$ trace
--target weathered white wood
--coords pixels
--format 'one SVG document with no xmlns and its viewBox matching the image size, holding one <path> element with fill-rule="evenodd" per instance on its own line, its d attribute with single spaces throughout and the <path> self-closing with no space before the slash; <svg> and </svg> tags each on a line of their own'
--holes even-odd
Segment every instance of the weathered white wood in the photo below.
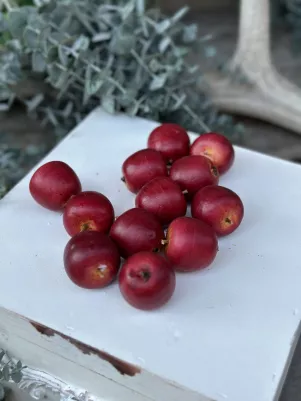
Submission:
<svg viewBox="0 0 301 401">
<path fill-rule="evenodd" d="M 240 195 L 245 203 L 246 215 L 242 226 L 229 237 L 220 240 L 219 254 L 211 269 L 199 273 L 178 275 L 176 293 L 170 303 L 160 310 L 148 313 L 135 310 L 126 304 L 120 295 L 116 284 L 103 291 L 86 291 L 73 285 L 64 272 L 62 256 L 68 237 L 64 230 L 61 215 L 43 209 L 34 203 L 28 191 L 29 173 L 0 203 L 0 219 L 3 229 L 0 233 L 1 274 L 0 311 L 0 344 L 32 369 L 45 372 L 52 377 L 87 391 L 92 396 L 111 401 L 224 401 L 268 401 L 277 400 L 299 330 L 301 305 L 299 248 L 301 219 L 298 213 L 301 197 L 301 188 L 297 185 L 301 172 L 301 167 L 237 147 L 235 166 L 221 180 L 221 184 L 230 187 Z M 101 191 L 111 199 L 118 215 L 134 205 L 134 196 L 127 191 L 120 179 L 120 167 L 124 159 L 133 152 L 146 146 L 147 135 L 157 124 L 145 120 L 123 116 L 110 116 L 98 109 L 85 120 L 55 149 L 41 163 L 51 160 L 63 160 L 71 165 L 79 175 L 83 183 L 83 188 Z"/>
<path fill-rule="evenodd" d="M 147 372 L 143 368 L 121 360 L 81 342 L 74 338 L 71 334 L 67 335 L 47 327 L 4 309 L 0 308 L 0 346 L 8 351 L 36 371 L 25 371 L 25 378 L 21 384 L 21 388 L 37 394 L 48 389 L 61 393 L 61 401 L 65 401 L 66 394 L 80 395 L 87 392 L 85 401 L 105 401 L 109 400 L 138 401 L 160 400 L 161 394 L 167 394 L 167 400 L 178 401 L 185 399 L 193 401 L 210 401 L 209 399 L 187 390 Z"/>
</svg>

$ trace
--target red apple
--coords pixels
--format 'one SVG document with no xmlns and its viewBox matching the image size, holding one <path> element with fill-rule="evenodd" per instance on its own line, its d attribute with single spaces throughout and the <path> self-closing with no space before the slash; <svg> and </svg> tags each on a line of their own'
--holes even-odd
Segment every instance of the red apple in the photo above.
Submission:
<svg viewBox="0 0 301 401">
<path fill-rule="evenodd" d="M 126 258 L 136 253 L 143 251 L 155 251 L 160 250 L 162 246 L 161 242 L 164 237 L 164 232 L 159 221 L 155 215 L 143 209 L 137 208 L 133 208 L 120 215 L 114 222 L 110 231 L 110 235 L 112 239 L 116 244 L 122 257 Z"/>
<path fill-rule="evenodd" d="M 180 217 L 173 221 L 168 228 L 165 252 L 167 257 L 177 271 L 192 271 L 204 269 L 210 265 L 215 259 L 218 249 L 218 243 L 216 235 L 212 227 L 201 221 L 193 218 L 185 217 Z"/>
<path fill-rule="evenodd" d="M 69 235 L 72 236 L 82 231 L 88 230 L 97 231 L 104 233 L 108 233 L 114 221 L 114 210 L 112 205 L 108 198 L 102 194 L 94 191 L 85 191 L 71 198 L 66 205 L 63 216 L 63 220 L 64 226 Z"/>
<path fill-rule="evenodd" d="M 45 208 L 55 211 L 61 211 L 69 199 L 81 191 L 81 184 L 79 178 L 70 166 L 61 161 L 52 161 L 43 165 L 36 170 L 31 179 L 29 185 L 30 193 L 36 202 Z"/>
<path fill-rule="evenodd" d="M 140 252 L 130 257 L 125 263 L 120 271 L 118 279 L 121 293 L 126 301 L 135 308 L 143 310 L 151 310 L 159 308 L 168 302 L 172 296 L 175 290 L 176 282 L 175 273 L 170 264 L 163 256 L 150 252 Z"/>
<path fill-rule="evenodd" d="M 194 196 L 191 207 L 191 212 L 193 217 L 201 220 L 212 226 L 218 236 L 224 236 L 230 234 L 239 227 L 244 215 L 244 207 L 240 198 L 236 193 L 229 189 L 221 186 L 212 185 L 202 189 Z"/>
<path fill-rule="evenodd" d="M 136 193 L 148 182 L 153 179 L 157 177 L 162 177 L 168 175 L 167 167 L 165 162 L 161 153 L 156 151 L 152 149 L 144 149 L 135 153 L 125 160 L 122 167 L 123 177 L 128 189 L 132 192 Z"/>
<path fill-rule="evenodd" d="M 100 232 L 92 231 L 84 231 L 71 238 L 67 244 L 64 253 L 64 263 L 66 272 L 69 278 L 78 286 L 83 288 L 92 289 L 102 288 L 108 285 L 116 278 L 120 265 L 120 258 L 117 247 L 110 238 Z"/>
<path fill-rule="evenodd" d="M 153 130 L 150 135 L 148 139 L 148 147 L 160 152 L 163 156 L 166 162 L 171 164 L 176 160 L 180 158 L 189 154 L 190 146 L 190 140 L 186 130 L 182 127 L 176 124 L 169 123 L 165 123 Z"/>
<path fill-rule="evenodd" d="M 183 191 L 187 191 L 188 198 L 191 198 L 199 189 L 209 185 L 217 184 L 219 180 L 219 174 L 217 169 L 212 164 L 210 160 L 203 156 L 199 156 L 191 155 L 182 158 L 176 161 L 172 166 L 170 172 L 170 178 L 180 186 Z"/>
<path fill-rule="evenodd" d="M 194 141 L 191 147 L 190 154 L 193 155 L 202 155 L 209 158 L 212 162 L 218 169 L 219 173 L 222 174 L 229 170 L 232 165 L 234 161 L 235 154 L 234 149 L 230 141 L 224 136 L 218 133 L 211 132 L 202 135 Z"/>
<path fill-rule="evenodd" d="M 161 178 L 156 178 L 144 185 L 137 195 L 135 202 L 136 206 L 144 209 L 156 215 L 163 225 L 168 224 L 177 217 L 183 216 L 186 214 L 187 204 L 184 196 L 179 186 L 167 177 L 159 177 Z"/>
</svg>

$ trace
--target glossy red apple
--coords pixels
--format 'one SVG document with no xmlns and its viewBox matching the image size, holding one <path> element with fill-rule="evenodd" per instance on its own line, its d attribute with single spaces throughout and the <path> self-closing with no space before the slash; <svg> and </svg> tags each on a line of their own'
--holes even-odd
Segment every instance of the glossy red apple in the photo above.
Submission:
<svg viewBox="0 0 301 401">
<path fill-rule="evenodd" d="M 71 198 L 67 203 L 64 211 L 63 218 L 64 227 L 70 236 L 73 236 L 79 232 L 88 230 L 91 231 L 98 231 L 104 233 L 108 233 L 114 221 L 114 210 L 112 205 L 108 198 L 102 194 L 94 191 L 85 191 Z"/>
<path fill-rule="evenodd" d="M 192 145 L 190 150 L 190 154 L 195 155 L 202 155 L 209 158 L 212 162 L 218 169 L 219 173 L 222 174 L 229 170 L 233 163 L 234 162 L 235 154 L 233 146 L 229 140 L 224 136 L 218 133 L 211 132 L 202 135 L 194 141 Z"/>
<path fill-rule="evenodd" d="M 29 185 L 30 193 L 36 202 L 43 207 L 53 211 L 62 211 L 68 200 L 73 196 L 77 194 L 81 191 L 81 184 L 79 178 L 71 167 L 62 161 L 52 161 L 43 165 L 36 170 L 31 179 Z"/>
<path fill-rule="evenodd" d="M 117 246 L 122 257 L 126 258 L 136 253 L 143 251 L 156 251 L 160 250 L 162 246 L 161 242 L 164 238 L 164 232 L 159 221 L 155 215 L 141 208 L 133 208 L 120 215 L 114 222 L 110 231 L 110 236 Z"/>
<path fill-rule="evenodd" d="M 130 257 L 125 263 L 120 271 L 118 278 L 120 291 L 126 301 L 135 308 L 143 310 L 152 310 L 161 307 L 169 301 L 175 291 L 176 281 L 175 273 L 169 262 L 161 255 L 150 252 L 140 252 Z"/>
<path fill-rule="evenodd" d="M 186 213 L 187 207 L 187 203 L 183 194 L 179 186 L 167 177 L 159 177 L 161 178 L 156 178 L 144 185 L 137 195 L 135 201 L 136 207 L 142 208 L 156 215 L 163 225 L 168 224 L 177 217 L 184 216 Z"/>
<path fill-rule="evenodd" d="M 217 168 L 214 167 L 209 159 L 203 156 L 199 156 L 191 155 L 182 158 L 176 161 L 172 166 L 170 172 L 170 177 L 173 181 L 177 183 L 183 191 L 187 191 L 188 198 L 191 198 L 199 189 L 209 185 L 217 184 L 219 180 L 219 174 Z"/>
<path fill-rule="evenodd" d="M 244 215 L 244 208 L 243 203 L 238 195 L 230 189 L 220 186 L 214 186 L 216 185 L 204 188 L 197 192 L 192 201 L 191 208 L 191 212 L 193 217 L 201 220 L 212 226 L 218 236 L 223 236 L 228 235 L 237 229 L 241 223 Z"/>
<path fill-rule="evenodd" d="M 163 156 L 166 162 L 171 164 L 176 160 L 180 158 L 189 154 L 190 146 L 190 140 L 188 134 L 184 128 L 176 124 L 169 123 L 165 123 L 154 129 L 151 133 L 148 139 L 148 147 L 156 150 L 160 152 Z"/>
<path fill-rule="evenodd" d="M 120 265 L 120 257 L 116 246 L 111 239 L 104 234 L 94 231 L 84 231 L 71 238 L 65 247 L 64 256 L 64 264 L 67 275 L 76 285 L 83 288 L 92 289 L 102 288 L 108 285 L 116 278 Z"/>
<path fill-rule="evenodd" d="M 197 219 L 186 217 L 180 217 L 173 221 L 168 228 L 165 252 L 167 257 L 173 266 L 177 271 L 192 271 L 204 269 L 210 265 L 215 259 L 218 249 L 218 244 L 217 237 L 211 226 Z"/>
<path fill-rule="evenodd" d="M 123 179 L 126 183 L 127 187 L 131 192 L 136 193 L 148 182 L 153 179 L 157 177 L 162 177 L 168 175 L 167 167 L 163 157 L 160 152 L 158 152 L 152 149 L 144 149 L 135 153 L 126 159 L 122 167 Z"/>
</svg>

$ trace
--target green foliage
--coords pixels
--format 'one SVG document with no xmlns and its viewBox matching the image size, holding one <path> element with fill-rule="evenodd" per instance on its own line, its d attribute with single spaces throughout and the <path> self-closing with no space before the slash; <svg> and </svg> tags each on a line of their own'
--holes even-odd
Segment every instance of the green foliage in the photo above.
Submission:
<svg viewBox="0 0 301 401">
<path fill-rule="evenodd" d="M 16 99 L 21 100 L 25 105 L 30 115 L 39 119 L 44 126 L 52 126 L 59 140 L 85 117 L 91 110 L 100 105 L 110 113 L 123 112 L 133 116 L 138 115 L 152 120 L 176 122 L 188 129 L 201 133 L 209 129 L 222 131 L 233 139 L 237 139 L 243 131 L 242 125 L 234 125 L 231 116 L 221 115 L 215 110 L 207 96 L 200 90 L 198 84 L 202 79 L 202 73 L 198 65 L 191 65 L 187 60 L 188 52 L 204 52 L 209 57 L 214 56 L 215 50 L 208 41 L 208 36 L 199 38 L 196 24 L 184 24 L 182 20 L 189 8 L 184 7 L 168 18 L 157 9 L 148 7 L 144 0 L 52 0 L 39 7 L 25 6 L 10 10 L 5 15 L 0 13 L 0 34 L 5 40 L 0 48 L 0 110 L 8 110 Z M 31 97 L 18 99 L 16 88 L 18 83 L 29 78 L 34 80 L 38 88 Z M 7 151 L 0 153 L 0 168 L 7 156 Z M 1 187 L 6 188 L 10 183 L 5 182 Z M 16 178 L 11 179 L 8 173 L 9 181 L 16 182 Z M 40 4 L 42 0 L 35 0 L 35 4 Z"/>
<path fill-rule="evenodd" d="M 0 143 L 0 173 L 1 171 L 0 180 L 0 199 L 4 196 L 13 185 L 21 179 L 32 166 L 39 162 L 42 157 L 48 151 L 46 145 L 42 145 L 38 146 L 34 145 L 29 145 L 25 147 L 13 147 Z M 0 134 L 0 140 L 1 138 L 1 132 Z M 6 142 L 3 139 L 2 142 Z"/>
<path fill-rule="evenodd" d="M 19 0 L 18 3 L 19 6 L 22 6 L 33 5 L 33 1 L 31 0 Z"/>
<path fill-rule="evenodd" d="M 56 128 L 59 136 L 68 131 L 96 106 L 101 105 L 109 112 L 124 112 L 160 121 L 176 121 L 188 128 L 203 132 L 209 125 L 211 129 L 231 128 L 233 133 L 233 124 L 229 117 L 218 115 L 204 94 L 196 89 L 197 82 L 201 76 L 198 66 L 188 64 L 185 57 L 191 49 L 205 50 L 206 46 L 197 36 L 197 26 L 183 24 L 181 20 L 187 11 L 186 6 L 168 19 L 159 10 L 146 8 L 143 0 L 116 1 L 110 0 L 62 0 L 58 2 L 53 1 L 41 8 L 25 7 L 11 11 L 8 15 L 5 31 L 11 35 L 12 39 L 6 43 L 6 50 L 0 73 L 0 83 L 2 78 L 1 98 L 7 98 L 4 106 L 11 103 L 15 95 L 11 87 L 21 78 L 26 79 L 27 74 L 33 74 L 41 80 L 46 80 L 56 91 L 54 98 L 41 93 L 26 102 L 29 112 L 34 113 L 46 124 L 50 123 Z"/>
</svg>

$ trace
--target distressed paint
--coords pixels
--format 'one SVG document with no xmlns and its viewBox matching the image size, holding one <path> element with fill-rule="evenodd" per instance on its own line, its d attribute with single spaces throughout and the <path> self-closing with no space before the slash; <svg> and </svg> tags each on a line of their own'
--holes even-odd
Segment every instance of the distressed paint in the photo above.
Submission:
<svg viewBox="0 0 301 401">
<path fill-rule="evenodd" d="M 35 322 L 31 321 L 31 324 L 39 333 L 48 337 L 52 337 L 56 335 L 71 343 L 77 348 L 85 355 L 96 355 L 100 358 L 110 363 L 119 373 L 123 375 L 134 376 L 140 373 L 141 369 L 131 364 L 125 362 L 105 352 L 98 350 L 95 348 L 88 345 L 82 343 L 76 340 L 71 337 L 58 332 L 45 326 Z"/>
<path fill-rule="evenodd" d="M 190 401 L 212 401 L 212 400 L 154 375 L 142 369 L 136 375 L 128 375 L 121 372 L 112 363 L 100 356 L 103 352 L 96 350 L 91 351 L 90 347 L 78 342 L 54 330 L 28 320 L 24 317 L 0 307 L 0 347 L 6 350 L 13 356 L 34 370 L 36 375 L 42 374 L 42 381 L 46 377 L 52 378 L 76 389 L 83 389 L 92 396 L 98 398 L 102 401 L 160 401 L 164 395 L 164 401 Z M 51 381 L 49 388 L 53 386 Z M 54 390 L 58 387 L 54 386 Z M 133 373 L 132 371 L 126 373 Z"/>
</svg>

